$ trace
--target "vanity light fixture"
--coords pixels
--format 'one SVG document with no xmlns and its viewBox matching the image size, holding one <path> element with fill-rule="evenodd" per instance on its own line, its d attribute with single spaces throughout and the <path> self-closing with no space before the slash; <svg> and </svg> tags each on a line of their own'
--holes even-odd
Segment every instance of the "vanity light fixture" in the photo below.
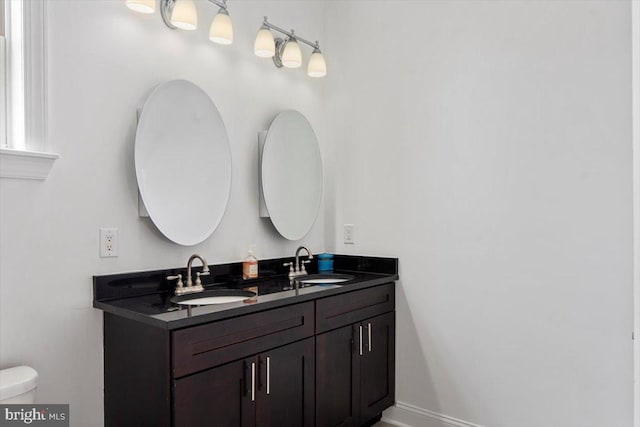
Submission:
<svg viewBox="0 0 640 427">
<path fill-rule="evenodd" d="M 302 64 L 302 55 L 301 50 L 297 41 L 295 37 L 288 37 L 284 42 L 281 40 L 278 42 L 276 42 L 276 51 L 281 60 L 282 66 L 289 68 L 299 68 Z M 292 29 L 292 34 L 294 34 Z"/>
<path fill-rule="evenodd" d="M 275 41 L 273 35 L 267 26 L 263 24 L 259 31 L 254 44 L 254 52 L 256 56 L 263 58 L 270 58 L 274 57 L 275 53 Z"/>
<path fill-rule="evenodd" d="M 258 32 L 254 45 L 254 52 L 256 56 L 263 58 L 272 58 L 274 63 L 277 67 L 296 68 L 300 67 L 302 63 L 302 56 L 300 47 L 298 42 L 302 42 L 314 49 L 309 62 L 307 72 L 310 77 L 323 77 L 327 75 L 326 63 L 318 42 L 312 43 L 296 35 L 293 29 L 289 32 L 268 22 L 267 17 L 264 17 L 263 23 Z M 286 40 L 279 37 L 274 39 L 271 30 L 278 32 L 286 36 Z"/>
<path fill-rule="evenodd" d="M 161 0 L 161 5 L 160 9 L 162 18 L 165 23 L 169 28 L 174 29 L 178 28 L 180 29 L 192 31 L 197 29 L 197 12 L 193 0 Z"/>
<path fill-rule="evenodd" d="M 213 42 L 220 44 L 227 45 L 232 44 L 233 40 L 233 27 L 226 4 L 226 0 L 223 0 L 222 3 L 210 0 L 211 1 L 220 7 L 211 24 L 210 28 L 209 39 Z"/>
<path fill-rule="evenodd" d="M 172 29 L 197 30 L 197 11 L 193 0 L 161 0 L 160 9 L 162 18 L 165 24 Z M 232 44 L 233 40 L 233 26 L 229 14 L 227 6 L 227 0 L 207 0 L 220 7 L 211 24 L 209 34 L 209 39 L 213 42 L 225 45 Z M 127 5 L 131 2 L 143 2 L 148 3 L 156 0 L 127 0 Z"/>
<path fill-rule="evenodd" d="M 322 54 L 319 48 L 315 48 L 309 60 L 308 67 L 308 75 L 311 77 L 322 77 L 326 76 L 327 72 L 326 67 L 326 63 Z"/>
<path fill-rule="evenodd" d="M 146 14 L 150 14 L 155 12 L 155 0 L 126 0 L 126 6 L 132 10 L 141 13 Z"/>
</svg>

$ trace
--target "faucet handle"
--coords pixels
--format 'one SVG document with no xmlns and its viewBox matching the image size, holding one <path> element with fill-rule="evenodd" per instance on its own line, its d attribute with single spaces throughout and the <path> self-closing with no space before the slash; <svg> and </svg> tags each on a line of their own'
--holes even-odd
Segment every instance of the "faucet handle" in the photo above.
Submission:
<svg viewBox="0 0 640 427">
<path fill-rule="evenodd" d="M 303 260 L 301 263 L 301 271 L 306 272 L 306 269 L 305 264 L 308 264 L 312 262 L 309 260 Z"/>
<path fill-rule="evenodd" d="M 198 272 L 196 272 L 196 280 L 194 285 L 197 287 L 202 287 L 202 285 L 201 276 L 205 275 L 209 275 L 209 272 L 204 273 Z"/>
<path fill-rule="evenodd" d="M 207 271 L 203 271 L 195 273 L 199 276 L 206 276 L 210 275 L 210 271 L 208 269 Z"/>
<path fill-rule="evenodd" d="M 177 284 L 176 282 L 177 288 L 181 288 L 185 285 L 184 284 L 182 280 L 182 274 L 176 274 L 178 275 L 168 276 L 165 278 L 168 280 L 176 280 L 177 278 Z"/>
<path fill-rule="evenodd" d="M 283 266 L 287 267 L 288 265 L 289 269 L 289 272 L 292 273 L 294 272 L 294 263 L 292 262 L 286 262 L 288 263 L 283 263 Z"/>
</svg>

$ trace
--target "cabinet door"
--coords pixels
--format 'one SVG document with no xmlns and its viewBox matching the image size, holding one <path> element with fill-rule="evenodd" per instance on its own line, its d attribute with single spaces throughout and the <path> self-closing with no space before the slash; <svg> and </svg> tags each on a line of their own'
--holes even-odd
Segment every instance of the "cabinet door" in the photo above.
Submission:
<svg viewBox="0 0 640 427">
<path fill-rule="evenodd" d="M 314 423 L 315 361 L 315 345 L 313 337 L 259 354 L 259 377 L 256 416 L 256 426 L 296 427 L 307 426 L 312 427 Z"/>
<path fill-rule="evenodd" d="M 367 422 L 387 408 L 393 405 L 395 397 L 395 313 L 391 312 L 362 322 L 364 338 L 364 344 L 363 355 L 360 359 L 361 389 L 361 422 Z"/>
<path fill-rule="evenodd" d="M 255 402 L 257 390 L 252 389 L 252 378 L 255 387 L 257 372 L 257 358 L 252 358 L 231 363 L 174 381 L 173 399 L 174 427 L 197 427 L 201 426 L 214 427 L 247 427 L 255 425 Z"/>
<path fill-rule="evenodd" d="M 316 336 L 316 427 L 354 427 L 359 425 L 358 419 L 359 397 L 359 325 L 350 325 Z"/>
</svg>

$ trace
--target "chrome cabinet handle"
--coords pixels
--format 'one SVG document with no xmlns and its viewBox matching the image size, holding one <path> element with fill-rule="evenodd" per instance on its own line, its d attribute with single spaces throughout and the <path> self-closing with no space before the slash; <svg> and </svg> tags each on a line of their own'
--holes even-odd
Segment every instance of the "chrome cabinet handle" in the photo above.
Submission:
<svg viewBox="0 0 640 427">
<path fill-rule="evenodd" d="M 359 355 L 362 356 L 363 354 L 363 337 L 362 339 L 363 331 L 363 327 L 361 324 L 359 327 Z"/>
<path fill-rule="evenodd" d="M 368 323 L 368 328 L 367 326 L 368 332 L 368 351 L 371 352 L 372 350 L 372 328 L 371 323 Z"/>
<path fill-rule="evenodd" d="M 255 377 L 256 369 L 255 362 L 252 362 L 251 367 L 252 382 L 251 393 L 251 400 L 254 401 L 255 401 Z"/>
<path fill-rule="evenodd" d="M 268 396 L 270 393 L 270 357 L 267 356 L 266 359 L 266 370 L 267 368 L 266 377 L 266 392 Z"/>
</svg>

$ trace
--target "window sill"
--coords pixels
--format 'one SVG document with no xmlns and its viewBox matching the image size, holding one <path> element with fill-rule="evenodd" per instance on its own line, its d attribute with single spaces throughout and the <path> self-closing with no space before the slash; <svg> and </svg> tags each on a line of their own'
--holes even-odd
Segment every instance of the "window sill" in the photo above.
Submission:
<svg viewBox="0 0 640 427">
<path fill-rule="evenodd" d="M 26 179 L 29 180 L 45 180 L 49 173 L 55 160 L 59 158 L 59 154 L 0 148 L 0 178 Z"/>
</svg>

